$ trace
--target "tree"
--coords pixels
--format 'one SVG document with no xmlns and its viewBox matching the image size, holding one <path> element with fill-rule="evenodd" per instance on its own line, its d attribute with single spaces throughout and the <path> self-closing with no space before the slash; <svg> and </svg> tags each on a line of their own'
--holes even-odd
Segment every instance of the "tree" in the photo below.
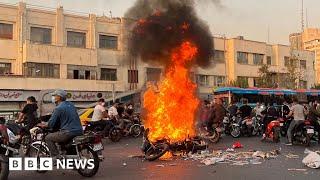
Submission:
<svg viewBox="0 0 320 180">
<path fill-rule="evenodd" d="M 226 86 L 233 87 L 248 88 L 249 87 L 248 80 L 247 78 L 237 78 L 236 80 L 232 80 L 227 83 L 226 82 Z"/>
<path fill-rule="evenodd" d="M 282 81 L 281 85 L 282 83 L 286 88 L 291 89 L 296 89 L 297 87 L 297 83 L 301 78 L 301 72 L 297 70 L 299 60 L 294 56 L 291 56 L 289 60 L 288 58 L 288 62 L 285 63 L 287 70 L 287 72 L 282 79 L 281 77 L 280 80 Z"/>
<path fill-rule="evenodd" d="M 263 64 L 258 70 L 259 77 L 257 81 L 257 87 L 264 88 L 270 88 L 274 87 L 274 83 L 275 84 L 272 80 L 272 73 L 269 69 L 269 65 Z"/>
</svg>

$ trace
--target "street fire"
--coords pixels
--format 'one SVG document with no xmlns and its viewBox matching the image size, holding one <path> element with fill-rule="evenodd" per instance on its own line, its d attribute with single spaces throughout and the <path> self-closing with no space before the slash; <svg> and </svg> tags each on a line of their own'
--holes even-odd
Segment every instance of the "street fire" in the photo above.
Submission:
<svg viewBox="0 0 320 180">
<path fill-rule="evenodd" d="M 154 141 L 166 138 L 170 140 L 170 142 L 184 141 L 189 137 L 193 137 L 195 134 L 194 124 L 195 126 L 195 114 L 198 104 L 198 100 L 195 96 L 196 85 L 189 79 L 189 71 L 185 65 L 190 61 L 192 61 L 197 52 L 195 45 L 188 41 L 184 41 L 181 46 L 173 50 L 171 57 L 171 66 L 168 68 L 163 80 L 158 85 L 158 92 L 153 91 L 155 87 L 148 88 L 144 95 L 144 107 L 147 111 L 145 122 L 145 126 L 150 129 L 149 140 Z"/>
<path fill-rule="evenodd" d="M 148 139 L 152 142 L 165 139 L 172 144 L 183 142 L 191 138 L 195 137 L 195 117 L 199 101 L 196 96 L 196 85 L 190 78 L 190 69 L 197 66 L 204 67 L 208 67 L 212 56 L 213 42 L 208 26 L 201 20 L 197 16 L 194 8 L 195 0 L 137 0 L 136 4 L 125 14 L 128 19 L 137 19 L 134 24 L 128 23 L 127 27 L 132 29 L 128 46 L 129 50 L 129 59 L 139 59 L 149 64 L 153 64 L 164 68 L 164 74 L 161 80 L 158 84 L 148 88 L 144 94 L 143 105 L 145 112 L 143 115 L 145 128 L 149 128 Z"/>
</svg>

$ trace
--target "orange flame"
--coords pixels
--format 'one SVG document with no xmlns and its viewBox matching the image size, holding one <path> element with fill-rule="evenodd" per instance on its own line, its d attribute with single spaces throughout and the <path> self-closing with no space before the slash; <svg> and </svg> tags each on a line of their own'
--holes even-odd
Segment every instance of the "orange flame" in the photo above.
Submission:
<svg viewBox="0 0 320 180">
<path fill-rule="evenodd" d="M 188 63 L 192 61 L 198 50 L 194 44 L 188 41 L 185 41 L 177 48 L 173 50 L 171 57 L 171 64 L 167 70 L 163 80 L 158 85 L 158 92 L 155 92 L 155 87 L 148 88 L 144 95 L 144 107 L 147 112 L 145 120 L 145 126 L 150 129 L 148 137 L 150 141 L 157 141 L 165 138 L 170 140 L 170 142 L 176 142 L 185 140 L 189 137 L 193 137 L 195 134 L 195 114 L 199 101 L 194 95 L 196 86 L 189 78 L 189 71 L 186 67 Z"/>
</svg>

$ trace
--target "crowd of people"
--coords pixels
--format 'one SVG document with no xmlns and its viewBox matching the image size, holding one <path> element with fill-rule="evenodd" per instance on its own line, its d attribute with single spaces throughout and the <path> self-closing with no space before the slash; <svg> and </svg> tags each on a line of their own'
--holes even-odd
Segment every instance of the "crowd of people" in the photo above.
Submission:
<svg viewBox="0 0 320 180">
<path fill-rule="evenodd" d="M 212 101 L 204 100 L 202 104 L 199 125 L 206 128 L 209 134 L 213 127 L 222 127 L 223 123 L 223 119 L 227 116 L 231 117 L 239 115 L 243 120 L 247 117 L 260 116 L 263 120 L 263 125 L 262 132 L 266 131 L 266 126 L 272 121 L 278 118 L 292 119 L 287 131 L 287 145 L 292 145 L 292 134 L 295 127 L 302 123 L 307 119 L 313 122 L 316 131 L 320 132 L 320 126 L 318 120 L 320 117 L 320 103 L 316 100 L 308 102 L 308 103 L 300 101 L 296 98 L 292 99 L 291 103 L 284 101 L 281 105 L 271 102 L 267 104 L 258 102 L 253 109 L 249 104 L 247 99 L 242 99 L 242 105 L 238 106 L 236 101 L 232 101 L 228 106 L 223 106 L 223 102 L 222 99 L 216 98 Z M 318 141 L 320 144 L 320 137 L 318 137 Z M 263 138 L 265 138 L 265 134 L 263 133 Z"/>
</svg>

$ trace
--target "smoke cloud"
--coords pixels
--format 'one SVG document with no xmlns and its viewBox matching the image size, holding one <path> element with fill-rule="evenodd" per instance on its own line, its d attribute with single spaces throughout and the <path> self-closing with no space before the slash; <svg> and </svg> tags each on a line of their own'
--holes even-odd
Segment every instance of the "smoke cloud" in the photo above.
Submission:
<svg viewBox="0 0 320 180">
<path fill-rule="evenodd" d="M 199 50 L 194 62 L 201 67 L 207 67 L 210 63 L 210 59 L 213 54 L 213 39 L 208 26 L 201 20 L 197 16 L 194 8 L 195 2 L 192 0 L 137 0 L 134 6 L 128 10 L 128 11 L 124 16 L 129 19 L 134 19 L 134 25 L 129 29 L 132 29 L 128 46 L 130 55 L 134 57 L 140 57 L 144 62 L 151 63 L 157 62 L 167 66 L 170 62 L 170 56 L 173 49 L 181 45 L 182 42 L 186 41 L 190 41 L 196 45 Z M 200 0 L 203 1 L 210 1 L 219 4 L 221 0 Z"/>
</svg>

